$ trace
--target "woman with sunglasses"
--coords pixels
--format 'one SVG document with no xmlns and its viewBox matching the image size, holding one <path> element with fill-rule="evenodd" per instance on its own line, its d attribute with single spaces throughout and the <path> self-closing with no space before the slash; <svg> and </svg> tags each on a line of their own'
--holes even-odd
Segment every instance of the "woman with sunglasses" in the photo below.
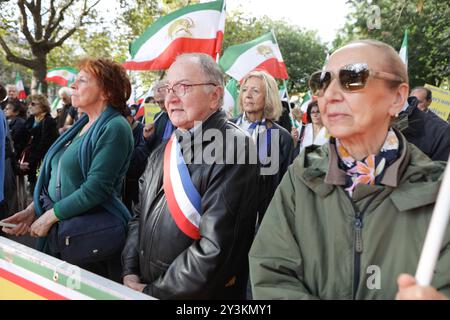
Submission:
<svg viewBox="0 0 450 320">
<path fill-rule="evenodd" d="M 29 118 L 26 120 L 25 125 L 28 131 L 30 138 L 27 145 L 23 150 L 21 157 L 19 159 L 20 170 L 28 175 L 28 180 L 30 184 L 30 193 L 33 193 L 37 178 L 37 171 L 46 153 L 57 138 L 58 134 L 56 121 L 52 117 L 50 113 L 51 112 L 50 105 L 47 98 L 41 94 L 35 94 L 28 97 L 29 102 L 28 107 Z"/>
<path fill-rule="evenodd" d="M 446 234 L 431 287 L 417 286 L 412 275 L 416 270 L 445 165 L 440 162 L 433 162 L 390 126 L 391 120 L 403 107 L 408 95 L 408 78 L 406 68 L 395 50 L 387 44 L 372 40 L 359 40 L 350 43 L 333 53 L 323 71 L 312 75 L 310 82 L 311 91 L 317 96 L 322 119 L 332 137 L 328 143 L 320 147 L 308 148 L 297 158 L 289 169 L 274 196 L 250 251 L 250 268 L 253 296 L 258 299 L 443 299 L 450 295 L 450 229 Z"/>
</svg>

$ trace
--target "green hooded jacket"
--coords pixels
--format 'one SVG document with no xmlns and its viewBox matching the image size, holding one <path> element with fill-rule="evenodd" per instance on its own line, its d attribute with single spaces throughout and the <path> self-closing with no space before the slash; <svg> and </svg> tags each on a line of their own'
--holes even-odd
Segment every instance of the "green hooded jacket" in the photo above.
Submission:
<svg viewBox="0 0 450 320">
<path fill-rule="evenodd" d="M 339 170 L 335 145 L 331 142 L 320 147 L 308 148 L 295 160 L 284 177 L 271 202 L 249 253 L 251 281 L 254 299 L 394 299 L 397 292 L 397 277 L 402 273 L 415 273 L 445 166 L 445 162 L 433 162 L 416 147 L 408 143 L 402 135 L 397 133 L 402 142 L 401 156 L 386 169 L 380 185 L 357 185 L 351 199 L 344 189 L 345 171 Z M 450 297 L 450 228 L 447 228 L 432 284 L 435 288 Z"/>
</svg>

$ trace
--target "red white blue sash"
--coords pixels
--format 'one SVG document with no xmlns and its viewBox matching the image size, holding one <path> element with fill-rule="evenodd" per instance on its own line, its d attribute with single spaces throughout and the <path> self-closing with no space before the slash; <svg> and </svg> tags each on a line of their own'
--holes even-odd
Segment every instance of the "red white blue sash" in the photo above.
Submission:
<svg viewBox="0 0 450 320">
<path fill-rule="evenodd" d="M 201 216 L 201 199 L 200 195 L 193 184 L 187 167 L 181 152 L 181 149 L 174 133 L 169 140 L 165 148 L 164 159 L 164 171 L 163 186 L 169 210 L 176 224 L 180 230 L 192 239 L 200 239 L 199 227 Z"/>
</svg>

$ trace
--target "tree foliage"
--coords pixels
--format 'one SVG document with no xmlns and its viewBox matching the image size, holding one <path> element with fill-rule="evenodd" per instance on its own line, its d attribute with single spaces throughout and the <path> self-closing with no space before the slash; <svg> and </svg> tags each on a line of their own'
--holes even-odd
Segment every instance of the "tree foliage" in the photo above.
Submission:
<svg viewBox="0 0 450 320">
<path fill-rule="evenodd" d="M 32 91 L 36 92 L 40 84 L 42 85 L 42 92 L 47 93 L 47 85 L 44 80 L 47 70 L 47 56 L 54 49 L 60 47 L 84 25 L 94 22 L 95 12 L 94 8 L 100 0 L 85 0 L 81 1 L 69 0 L 51 0 L 47 1 L 35 0 L 18 0 L 14 2 L 0 2 L 0 45 L 4 52 L 7 61 L 27 67 L 33 71 Z"/>
<path fill-rule="evenodd" d="M 63 5 L 73 5 L 62 12 L 63 18 L 57 28 L 59 36 L 54 35 L 55 39 L 76 28 L 59 46 L 55 46 L 45 54 L 45 60 L 39 54 L 40 75 L 37 82 L 42 81 L 47 69 L 62 66 L 73 66 L 81 56 L 88 55 L 95 57 L 108 56 L 119 62 L 125 61 L 128 57 L 128 46 L 160 17 L 185 6 L 200 2 L 199 0 L 137 0 L 133 1 L 119 0 L 101 0 L 102 10 L 94 11 L 92 7 L 88 15 L 79 23 L 72 23 L 73 19 L 81 20 L 80 10 L 83 1 L 65 0 L 51 0 L 46 2 L 47 6 L 53 4 L 57 16 Z M 223 50 L 231 45 L 240 44 L 251 40 L 273 29 L 277 37 L 281 52 L 288 68 L 290 91 L 307 91 L 307 80 L 312 72 L 322 67 L 325 57 L 325 45 L 321 43 L 314 32 L 305 30 L 282 21 L 273 21 L 267 17 L 257 18 L 238 11 L 228 11 Z M 36 26 L 42 25 L 43 29 L 48 28 L 51 7 L 46 7 L 38 0 L 27 2 L 19 0 L 16 4 L 0 4 L 0 34 L 15 55 L 34 62 L 38 60 L 33 46 L 38 40 L 30 43 L 22 32 L 23 24 L 20 19 L 21 13 L 18 7 L 20 2 L 25 6 L 30 33 L 35 32 Z M 165 72 L 131 71 L 130 75 L 134 84 L 141 87 L 141 91 L 149 87 L 153 81 L 162 77 Z M 30 68 L 36 76 L 36 70 L 29 64 L 25 67 L 10 64 L 4 67 L 8 80 L 13 81 L 13 70 Z M 26 7 L 29 2 L 41 6 L 41 20 L 35 18 Z M 98 0 L 82 0 L 94 6 Z M 27 76 L 22 74 L 26 82 L 31 77 L 31 73 Z M 8 56 L 0 54 L 0 63 Z M 42 36 L 42 42 L 49 41 Z"/>
<path fill-rule="evenodd" d="M 408 70 L 411 87 L 422 85 L 426 83 L 438 86 L 444 83 L 448 83 L 448 77 L 450 73 L 449 63 L 450 33 L 449 23 L 450 13 L 450 7 L 448 1 L 434 0 L 373 0 L 349 0 L 352 11 L 347 17 L 347 22 L 345 26 L 339 33 L 333 45 L 337 48 L 353 39 L 370 38 L 380 40 L 389 44 L 398 50 L 400 49 L 405 29 L 409 30 L 408 53 Z M 373 28 L 369 28 L 372 24 L 374 11 L 369 9 L 376 5 L 380 10 L 380 25 Z"/>
</svg>

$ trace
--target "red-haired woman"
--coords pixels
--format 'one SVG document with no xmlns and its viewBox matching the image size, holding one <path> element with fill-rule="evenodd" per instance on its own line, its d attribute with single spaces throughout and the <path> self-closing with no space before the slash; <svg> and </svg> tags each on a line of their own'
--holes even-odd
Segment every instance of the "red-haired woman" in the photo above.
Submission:
<svg viewBox="0 0 450 320">
<path fill-rule="evenodd" d="M 105 210 L 112 213 L 107 220 L 120 219 L 123 224 L 123 239 L 125 235 L 125 226 L 131 217 L 129 212 L 120 200 L 122 182 L 127 171 L 133 147 L 133 140 L 131 128 L 122 114 L 131 91 L 131 85 L 125 70 L 118 64 L 107 59 L 93 59 L 87 58 L 80 61 L 78 65 L 79 72 L 75 81 L 72 85 L 73 93 L 71 102 L 85 114 L 52 145 L 44 160 L 34 194 L 33 203 L 24 210 L 9 218 L 9 222 L 18 224 L 17 228 L 3 230 L 8 233 L 18 235 L 25 234 L 30 227 L 30 234 L 35 237 L 46 237 L 54 224 L 59 221 L 77 218 L 93 211 Z M 78 265 L 83 268 L 114 280 L 120 280 L 120 250 L 116 250 L 106 258 L 96 244 L 87 240 L 77 244 L 76 237 L 65 239 L 65 246 L 76 246 L 69 251 L 77 254 L 85 250 L 82 246 L 88 246 L 92 252 L 92 259 L 83 259 L 87 262 L 73 262 L 75 257 L 65 256 L 57 250 L 69 250 L 61 247 L 59 230 L 55 239 L 52 232 L 48 238 L 40 238 L 39 249 Z M 86 223 L 85 229 L 96 227 Z M 110 239 L 111 244 L 119 239 Z M 98 232 L 93 232 L 93 236 L 98 236 Z"/>
</svg>

